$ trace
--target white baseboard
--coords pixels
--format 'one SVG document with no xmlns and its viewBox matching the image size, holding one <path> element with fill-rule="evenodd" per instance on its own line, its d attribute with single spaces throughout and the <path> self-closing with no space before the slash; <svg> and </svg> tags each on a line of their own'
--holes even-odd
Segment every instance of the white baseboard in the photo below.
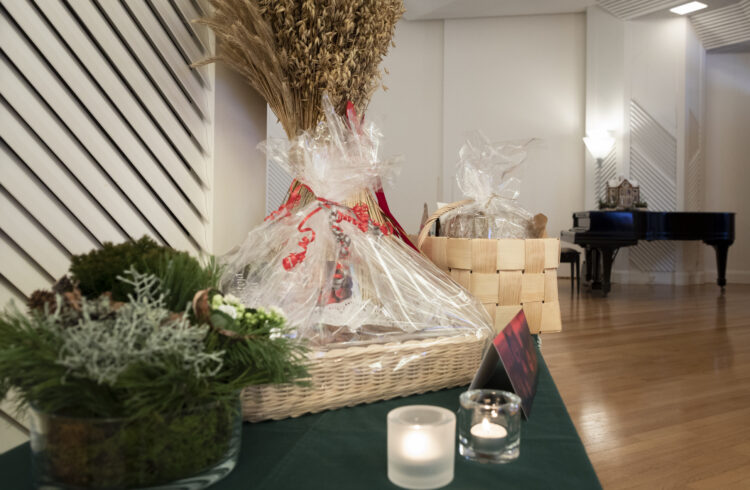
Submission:
<svg viewBox="0 0 750 490">
<path fill-rule="evenodd" d="M 623 284 L 656 284 L 679 285 L 701 284 L 708 283 L 715 283 L 717 279 L 717 274 L 715 269 L 703 271 L 691 272 L 678 271 L 680 272 L 648 272 L 628 270 L 616 270 L 612 271 L 612 282 Z M 750 271 L 728 270 L 726 274 L 727 283 L 744 284 L 750 284 Z"/>
<path fill-rule="evenodd" d="M 727 270 L 726 275 L 727 283 L 746 284 L 750 284 L 750 271 L 732 270 Z"/>
<path fill-rule="evenodd" d="M 657 272 L 627 271 L 621 270 L 612 272 L 612 280 L 614 283 L 627 284 L 663 284 L 678 285 L 701 284 L 707 282 L 704 272 Z"/>
</svg>

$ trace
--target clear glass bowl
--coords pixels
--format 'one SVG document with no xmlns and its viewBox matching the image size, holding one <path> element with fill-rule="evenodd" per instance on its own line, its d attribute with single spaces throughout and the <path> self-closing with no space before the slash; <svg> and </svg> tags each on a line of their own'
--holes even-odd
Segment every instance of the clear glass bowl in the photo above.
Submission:
<svg viewBox="0 0 750 490">
<path fill-rule="evenodd" d="M 170 416 L 155 414 L 132 420 L 121 418 L 77 418 L 51 414 L 32 409 L 31 432 L 32 466 L 36 487 L 45 489 L 103 489 L 126 488 L 179 489 L 191 490 L 205 488 L 217 482 L 233 470 L 239 454 L 241 439 L 241 406 L 238 398 L 236 406 L 228 407 L 214 403 Z"/>
</svg>

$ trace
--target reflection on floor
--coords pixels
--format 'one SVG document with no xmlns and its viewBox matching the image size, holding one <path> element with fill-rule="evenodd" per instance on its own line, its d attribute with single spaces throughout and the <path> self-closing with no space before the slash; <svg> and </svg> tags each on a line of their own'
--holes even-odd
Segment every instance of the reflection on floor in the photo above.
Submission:
<svg viewBox="0 0 750 490">
<path fill-rule="evenodd" d="M 697 286 L 615 285 L 608 298 L 570 295 L 570 282 L 561 281 L 559 285 L 563 323 L 563 333 L 544 335 L 543 354 L 585 445 L 604 488 L 750 488 L 750 285 L 729 285 L 723 297 L 716 285 Z"/>
</svg>

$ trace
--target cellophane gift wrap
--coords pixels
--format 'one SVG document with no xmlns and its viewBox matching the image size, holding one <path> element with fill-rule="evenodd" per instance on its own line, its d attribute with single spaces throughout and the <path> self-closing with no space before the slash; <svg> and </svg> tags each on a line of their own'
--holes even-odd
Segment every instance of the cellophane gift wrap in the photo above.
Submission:
<svg viewBox="0 0 750 490">
<path fill-rule="evenodd" d="M 460 150 L 456 176 L 458 187 L 471 202 L 460 206 L 444 214 L 440 219 L 442 236 L 457 238 L 537 238 L 541 234 L 533 215 L 518 203 L 521 181 L 517 178 L 510 175 L 511 171 L 522 163 L 527 155 L 526 147 L 529 143 L 492 142 L 479 132 L 475 132 L 467 140 Z"/>
<path fill-rule="evenodd" d="M 318 199 L 295 212 L 291 211 L 299 197 L 293 193 L 288 201 L 249 234 L 242 245 L 224 259 L 226 268 L 222 278 L 222 290 L 238 297 L 246 306 L 272 306 L 284 312 L 293 335 L 305 340 L 309 348 L 311 387 L 268 386 L 245 396 L 245 402 L 259 406 L 244 407 L 247 419 L 279 418 L 463 384 L 471 380 L 491 333 L 491 320 L 479 301 L 402 240 L 393 236 L 390 225 L 372 222 L 366 205 L 346 206 L 344 200 L 357 191 L 370 188 L 393 173 L 395 160 L 379 158 L 381 135 L 374 125 L 339 117 L 324 96 L 325 119 L 314 129 L 290 141 L 271 139 L 264 144 L 267 156 L 312 190 Z"/>
</svg>

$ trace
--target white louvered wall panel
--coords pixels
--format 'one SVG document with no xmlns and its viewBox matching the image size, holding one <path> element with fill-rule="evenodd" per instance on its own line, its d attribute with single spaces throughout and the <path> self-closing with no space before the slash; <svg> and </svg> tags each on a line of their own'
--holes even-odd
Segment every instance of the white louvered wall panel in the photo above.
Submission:
<svg viewBox="0 0 750 490">
<path fill-rule="evenodd" d="M 686 211 L 700 211 L 704 209 L 705 166 L 703 160 L 702 135 L 703 129 L 692 110 L 688 110 L 688 123 L 685 174 L 685 194 L 684 199 Z"/>
<path fill-rule="evenodd" d="M 0 305 L 11 299 L 22 301 L 36 289 L 48 286 L 68 269 L 70 256 L 96 248 L 106 241 L 119 242 L 147 235 L 164 244 L 196 254 L 208 250 L 212 88 L 208 69 L 193 70 L 189 64 L 208 56 L 212 40 L 208 31 L 189 22 L 204 13 L 208 2 L 192 0 L 0 0 L 0 233 Z"/>
<path fill-rule="evenodd" d="M 649 210 L 658 211 L 677 211 L 677 139 L 635 101 L 631 99 L 630 108 L 630 174 L 631 178 L 637 180 L 640 186 L 641 199 L 647 202 Z M 648 272 L 675 272 L 677 251 L 676 243 L 669 241 L 655 241 L 653 242 L 641 242 L 630 250 L 629 259 L 632 266 L 641 271 Z"/>
<path fill-rule="evenodd" d="M 278 209 L 285 199 L 293 179 L 285 170 L 275 163 L 267 158 L 266 161 L 266 194 L 265 211 L 267 215 Z M 281 125 L 273 112 L 267 106 L 266 113 L 266 119 L 267 137 L 270 138 L 286 139 L 287 137 Z"/>
</svg>

